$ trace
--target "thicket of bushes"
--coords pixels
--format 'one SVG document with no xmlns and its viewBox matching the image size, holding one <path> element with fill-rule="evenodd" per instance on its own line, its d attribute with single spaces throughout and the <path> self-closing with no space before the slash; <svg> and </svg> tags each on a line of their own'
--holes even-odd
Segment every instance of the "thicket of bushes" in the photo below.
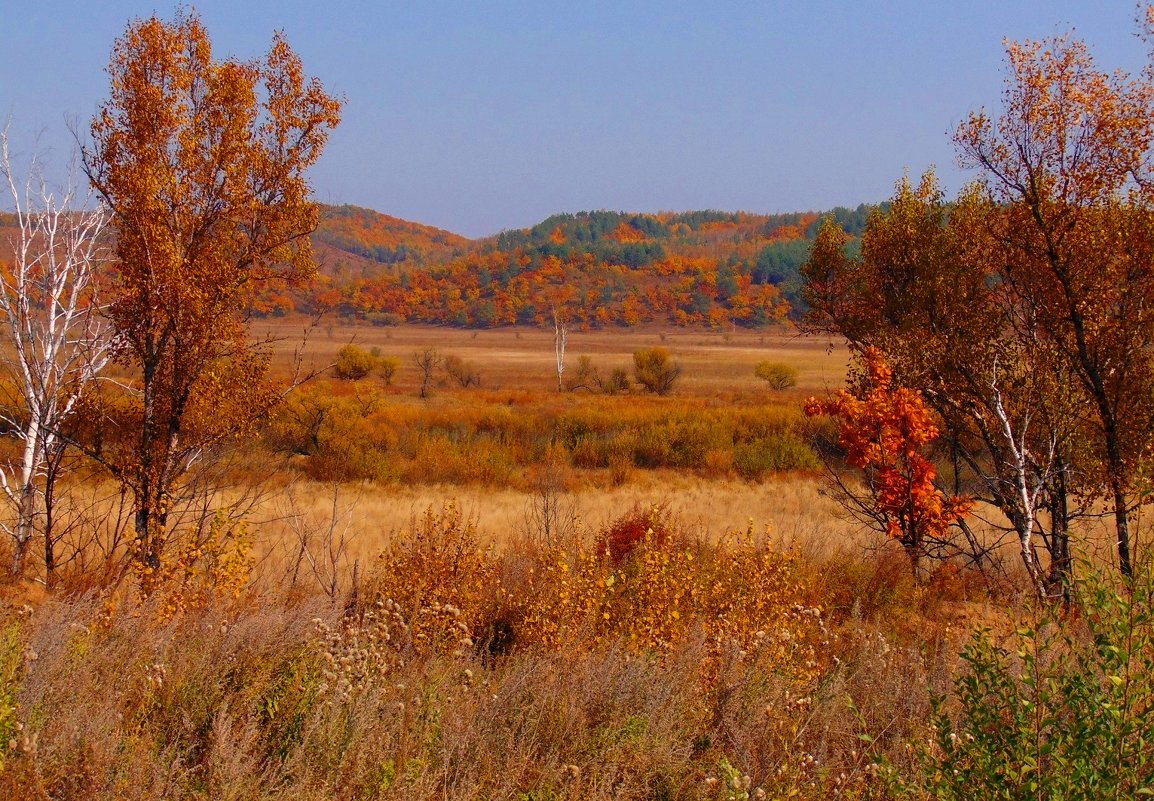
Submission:
<svg viewBox="0 0 1154 801">
<path fill-rule="evenodd" d="M 644 397 L 617 398 L 581 395 L 559 403 L 555 397 L 509 399 L 499 394 L 471 393 L 468 404 L 445 403 L 431 406 L 389 396 L 388 403 L 379 395 L 329 383 L 318 383 L 295 393 L 276 414 L 266 432 L 266 444 L 278 451 L 306 455 L 301 468 L 313 479 L 400 481 L 407 483 L 479 483 L 497 486 L 520 485 L 527 469 L 540 462 L 547 447 L 560 446 L 573 468 L 622 475 L 635 468 L 691 470 L 707 476 L 736 475 L 753 481 L 771 472 L 819 469 L 821 464 L 810 445 L 812 425 L 798 409 L 786 406 L 720 406 L 701 399 L 682 399 L 675 405 Z"/>
</svg>

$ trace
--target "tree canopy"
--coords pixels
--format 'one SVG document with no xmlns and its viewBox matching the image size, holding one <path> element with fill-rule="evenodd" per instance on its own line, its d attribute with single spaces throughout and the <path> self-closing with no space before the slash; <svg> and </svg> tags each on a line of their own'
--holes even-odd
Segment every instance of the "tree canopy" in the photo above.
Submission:
<svg viewBox="0 0 1154 801">
<path fill-rule="evenodd" d="M 92 452 L 131 491 L 134 502 L 136 539 L 141 563 L 153 572 L 161 568 L 169 510 L 182 476 L 206 448 L 245 429 L 276 397 L 264 381 L 265 352 L 251 343 L 244 318 L 255 290 L 268 282 L 299 283 L 315 274 L 308 235 L 317 226 L 318 206 L 310 200 L 306 170 L 315 163 L 340 115 L 341 103 L 304 74 L 300 60 L 280 33 L 265 57 L 260 61 L 216 60 L 208 34 L 196 14 L 179 13 L 171 23 L 154 17 L 132 22 L 114 47 L 109 67 L 110 95 L 91 123 L 91 143 L 83 151 L 84 167 L 93 186 L 111 211 L 115 233 L 115 276 L 108 316 L 116 332 L 119 361 L 134 370 L 132 392 L 106 393 L 102 412 L 125 424 L 107 430 L 128 432 L 93 443 Z"/>
</svg>

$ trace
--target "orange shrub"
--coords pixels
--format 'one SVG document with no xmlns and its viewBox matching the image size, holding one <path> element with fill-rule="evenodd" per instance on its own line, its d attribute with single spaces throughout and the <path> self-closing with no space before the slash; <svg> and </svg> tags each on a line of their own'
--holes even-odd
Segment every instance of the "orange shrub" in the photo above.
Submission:
<svg viewBox="0 0 1154 801">
<path fill-rule="evenodd" d="M 406 621 L 406 632 L 413 649 L 419 653 L 444 652 L 462 652 L 473 647 L 473 633 L 484 629 L 493 618 L 498 596 L 497 563 L 491 547 L 479 541 L 474 521 L 467 519 L 451 501 L 440 510 L 430 507 L 390 544 L 374 566 L 366 584 L 366 597 L 383 603 Z"/>
<path fill-rule="evenodd" d="M 734 532 L 717 545 L 681 538 L 662 521 L 654 528 L 650 514 L 634 512 L 610 526 L 599 548 L 559 547 L 540 553 L 520 588 L 509 596 L 515 640 L 520 646 L 553 648 L 580 643 L 588 647 L 617 643 L 646 652 L 666 653 L 696 637 L 703 638 L 712 658 L 718 659 L 731 649 L 772 664 L 774 673 L 805 683 L 818 675 L 818 651 L 828 636 L 821 609 L 799 603 L 805 594 L 795 556 L 773 550 L 754 536 L 752 530 Z M 610 558 L 612 536 L 628 549 L 618 561 Z"/>
</svg>

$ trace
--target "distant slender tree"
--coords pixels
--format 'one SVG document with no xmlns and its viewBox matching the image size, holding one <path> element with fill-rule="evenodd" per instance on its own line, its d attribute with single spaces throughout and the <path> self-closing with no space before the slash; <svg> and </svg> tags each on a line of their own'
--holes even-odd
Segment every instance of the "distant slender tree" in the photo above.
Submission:
<svg viewBox="0 0 1154 801">
<path fill-rule="evenodd" d="M 559 393 L 564 390 L 563 376 L 565 369 L 565 357 L 568 333 L 566 320 L 563 314 L 555 305 L 552 309 L 552 315 L 554 331 L 555 356 L 557 375 L 557 384 Z"/>
<path fill-rule="evenodd" d="M 160 569 L 168 535 L 168 515 L 187 470 L 211 447 L 245 432 L 278 397 L 265 380 L 267 351 L 251 343 L 245 318 L 254 289 L 271 281 L 296 284 L 315 273 L 308 235 L 318 225 L 318 206 L 310 200 L 306 171 L 319 158 L 331 129 L 339 123 L 341 103 L 303 73 L 299 59 L 280 33 L 263 61 L 214 60 L 208 34 L 196 14 L 180 12 L 171 23 L 153 17 L 132 22 L 113 48 L 109 70 L 112 92 L 91 123 L 91 142 L 82 153 L 90 182 L 110 210 L 115 231 L 115 276 L 108 315 L 118 340 L 117 359 L 135 371 L 135 391 L 108 398 L 105 409 L 128 435 L 95 442 L 88 448 L 130 492 L 134 500 L 136 558 L 148 578 Z"/>
<path fill-rule="evenodd" d="M 438 349 L 430 347 L 412 353 L 412 362 L 418 369 L 421 376 L 420 397 L 423 399 L 428 397 L 431 391 L 433 377 L 436 371 L 443 363 L 443 357 Z"/>
</svg>

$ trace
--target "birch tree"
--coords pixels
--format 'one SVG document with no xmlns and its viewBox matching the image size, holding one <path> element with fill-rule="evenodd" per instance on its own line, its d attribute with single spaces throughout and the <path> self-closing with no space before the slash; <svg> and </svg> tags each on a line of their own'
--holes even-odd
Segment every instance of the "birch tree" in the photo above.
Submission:
<svg viewBox="0 0 1154 801">
<path fill-rule="evenodd" d="M 1034 593 L 1044 597 L 1066 593 L 1070 571 L 1069 522 L 1082 511 L 1070 506 L 1094 491 L 1085 466 L 1087 406 L 1067 365 L 1041 332 L 1035 303 L 1015 292 L 999 267 L 1013 257 L 1003 237 L 998 236 L 1001 210 L 978 192 L 968 190 L 955 202 L 947 204 L 932 172 L 916 187 L 902 179 L 888 207 L 872 214 L 857 258 L 844 252 L 844 234 L 832 224 L 823 228 L 803 270 L 808 280 L 806 293 L 811 309 L 805 324 L 811 329 L 844 336 L 856 354 L 877 348 L 886 358 L 901 385 L 917 389 L 935 413 L 943 434 L 938 454 L 951 460 L 952 493 L 971 495 L 981 506 L 999 509 L 1015 538 Z M 980 543 L 963 519 L 957 521 L 971 559 L 981 565 L 993 544 Z M 1051 558 L 1046 576 L 1035 552 L 1039 539 Z M 1082 456 L 1080 470 L 1072 470 L 1071 454 Z M 1070 486 L 1077 474 L 1080 486 Z"/>
<path fill-rule="evenodd" d="M 563 376 L 565 369 L 565 355 L 567 343 L 567 324 L 564 316 L 555 305 L 552 309 L 552 315 L 554 326 L 554 337 L 558 392 L 564 391 Z"/>
<path fill-rule="evenodd" d="M 103 262 L 101 238 L 107 216 L 102 206 L 73 208 L 79 198 L 72 182 L 58 195 L 50 188 L 36 158 L 22 179 L 13 167 L 6 130 L 0 133 L 0 175 L 14 211 L 15 229 L 10 241 L 11 261 L 0 272 L 0 325 L 7 340 L 3 362 L 15 395 L 13 403 L 0 411 L 0 417 L 22 445 L 19 457 L 0 467 L 0 488 L 16 510 L 14 520 L 4 526 L 14 543 L 11 573 L 18 577 L 25 571 L 28 548 L 35 535 L 37 519 L 50 501 L 66 443 L 61 431 L 85 389 L 107 363 L 110 351 L 108 328 L 99 318 L 94 274 Z M 46 571 L 53 570 L 53 532 L 45 530 Z"/>
</svg>

